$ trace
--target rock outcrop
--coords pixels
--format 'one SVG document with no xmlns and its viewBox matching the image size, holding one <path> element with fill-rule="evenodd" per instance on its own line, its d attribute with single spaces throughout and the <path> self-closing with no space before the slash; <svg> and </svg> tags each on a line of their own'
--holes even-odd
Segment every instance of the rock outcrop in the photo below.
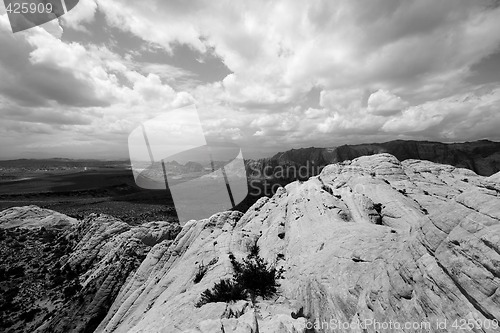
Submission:
<svg viewBox="0 0 500 333">
<path fill-rule="evenodd" d="M 4 210 L 0 212 L 0 228 L 7 229 L 20 227 L 25 228 L 36 228 L 45 227 L 62 229 L 70 226 L 76 224 L 76 219 L 67 216 L 51 210 L 45 209 L 35 206 L 29 206 L 25 207 L 15 207 Z"/>
<path fill-rule="evenodd" d="M 161 242 L 153 247 L 141 265 L 122 287 L 109 312 L 98 327 L 97 332 L 256 332 L 255 311 L 260 332 L 446 332 L 461 331 L 456 326 L 473 325 L 472 332 L 497 332 L 496 320 L 500 319 L 500 184 L 467 170 L 425 161 L 407 160 L 402 163 L 389 154 L 379 154 L 328 166 L 316 177 L 304 182 L 295 182 L 281 189 L 271 198 L 261 198 L 247 213 L 229 212 L 217 214 L 207 220 L 188 222 L 173 242 Z M 259 247 L 261 256 L 268 262 L 285 270 L 278 296 L 269 300 L 257 299 L 256 310 L 247 299 L 231 304 L 209 303 L 197 308 L 195 304 L 203 291 L 221 279 L 230 277 L 234 272 L 229 257 L 243 258 L 256 243 Z M 199 264 L 208 265 L 208 270 L 197 284 L 194 280 Z"/>
<path fill-rule="evenodd" d="M 468 326 L 471 332 L 499 332 L 500 311 L 500 183 L 496 177 L 481 177 L 470 170 L 418 160 L 400 161 L 390 154 L 378 154 L 327 166 L 318 176 L 289 184 L 270 198 L 262 198 L 245 213 L 224 211 L 202 221 L 190 221 L 182 228 L 160 222 L 133 227 L 111 217 L 94 215 L 67 228 L 63 236 L 74 240 L 70 253 L 60 259 L 61 265 L 76 270 L 82 287 L 73 298 L 80 300 L 59 308 L 39 323 L 37 332 L 92 332 L 124 333 L 143 332 L 230 333 L 390 332 L 460 332 Z M 211 303 L 196 307 L 203 291 L 211 288 L 222 279 L 233 277 L 234 271 L 231 257 L 241 260 L 254 250 L 259 247 L 259 256 L 274 267 L 284 269 L 278 293 L 270 299 L 240 300 L 230 303 Z"/>
<path fill-rule="evenodd" d="M 5 247 L 0 248 L 1 260 L 0 281 L 11 297 L 2 298 L 4 332 L 93 332 L 104 317 L 124 283 L 142 262 L 151 248 L 161 242 L 170 243 L 180 231 L 180 226 L 166 222 L 151 222 L 140 226 L 132 227 L 126 223 L 111 216 L 92 214 L 81 222 L 53 211 L 33 206 L 8 209 L 0 213 L 0 227 L 2 242 L 6 242 Z"/>
</svg>

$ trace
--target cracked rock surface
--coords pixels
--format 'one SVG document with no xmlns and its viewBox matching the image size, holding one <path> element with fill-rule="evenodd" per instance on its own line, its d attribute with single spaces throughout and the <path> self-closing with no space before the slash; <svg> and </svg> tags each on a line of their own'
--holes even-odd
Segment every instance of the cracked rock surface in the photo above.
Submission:
<svg viewBox="0 0 500 333">
<path fill-rule="evenodd" d="M 164 222 L 152 222 L 139 226 L 133 227 L 116 218 L 106 215 L 91 214 L 86 219 L 79 221 L 56 212 L 34 206 L 28 206 L 8 209 L 0 212 L 0 286 L 2 290 L 0 320 L 0 332 L 62 332 L 93 332 L 106 314 L 124 283 L 137 268 L 155 244 L 173 240 L 180 230 L 179 226 Z"/>
<path fill-rule="evenodd" d="M 379 154 L 327 166 L 320 175 L 303 182 L 292 183 L 280 190 L 271 198 L 262 198 L 243 216 L 236 211 L 217 214 L 208 219 L 188 223 L 172 243 L 162 242 L 154 246 L 140 266 L 123 287 L 106 317 L 97 328 L 101 332 L 256 332 L 252 305 L 243 300 L 232 304 L 210 303 L 197 308 L 195 304 L 203 291 L 221 279 L 231 277 L 233 272 L 228 253 L 243 258 L 255 242 L 260 248 L 260 255 L 272 264 L 285 269 L 278 296 L 270 300 L 257 299 L 259 332 L 377 332 L 374 326 L 346 329 L 325 326 L 306 331 L 306 323 L 338 321 L 345 324 L 368 320 L 403 323 L 428 322 L 432 325 L 428 332 L 451 332 L 453 321 L 472 319 L 483 322 L 500 318 L 500 184 L 493 178 L 480 177 L 471 171 L 425 161 L 407 160 L 402 163 L 389 154 Z M 199 283 L 193 281 L 199 264 L 212 263 Z M 499 330 L 478 324 L 472 332 L 495 332 Z M 392 332 L 415 332 L 415 329 L 393 328 Z M 436 327 L 436 322 L 447 319 L 446 329 Z"/>
<path fill-rule="evenodd" d="M 68 228 L 78 241 L 63 263 L 83 268 L 80 278 L 84 290 L 91 290 L 83 305 L 77 305 L 51 319 L 39 331 L 54 329 L 73 331 L 65 316 L 75 314 L 71 323 L 74 330 L 90 328 L 81 313 L 96 314 L 95 332 L 122 332 L 251 333 L 258 332 L 300 333 L 321 332 L 462 332 L 451 327 L 455 320 L 473 320 L 478 323 L 470 332 L 499 332 L 488 323 L 500 319 L 500 186 L 498 175 L 482 177 L 469 170 L 418 160 L 399 161 L 390 154 L 378 154 L 327 166 L 320 175 L 303 182 L 294 182 L 281 189 L 271 198 L 262 198 L 245 213 L 223 212 L 204 220 L 188 222 L 180 231 L 160 223 L 133 227 L 107 216 L 79 222 Z M 260 247 L 259 255 L 272 265 L 285 270 L 276 296 L 268 300 L 256 299 L 256 309 L 248 299 L 230 303 L 209 303 L 196 308 L 202 292 L 224 278 L 230 278 L 234 273 L 229 255 L 233 254 L 238 259 L 246 257 L 256 243 Z M 431 327 L 420 330 L 398 327 L 382 330 L 372 325 L 356 326 L 356 322 L 366 323 L 372 321 L 383 323 L 430 323 Z M 195 279 L 200 266 L 206 267 L 206 273 L 199 279 Z M 103 314 L 98 311 L 104 304 L 107 310 Z M 446 320 L 447 327 L 435 325 Z M 343 327 L 322 323 L 341 323 Z"/>
</svg>

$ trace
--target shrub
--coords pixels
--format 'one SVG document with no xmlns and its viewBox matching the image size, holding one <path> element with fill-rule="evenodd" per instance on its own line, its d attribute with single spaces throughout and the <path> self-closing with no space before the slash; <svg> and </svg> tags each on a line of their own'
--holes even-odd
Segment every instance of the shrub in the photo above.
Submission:
<svg viewBox="0 0 500 333">
<path fill-rule="evenodd" d="M 246 294 L 242 286 L 237 283 L 233 280 L 228 279 L 224 279 L 219 282 L 215 284 L 212 290 L 206 289 L 201 295 L 201 299 L 196 305 L 196 307 L 200 307 L 205 304 L 209 303 L 218 302 L 224 302 L 228 303 L 233 301 L 245 299 L 246 298 Z"/>
<path fill-rule="evenodd" d="M 267 299 L 275 295 L 279 286 L 277 280 L 281 278 L 283 273 L 283 269 L 278 270 L 265 263 L 264 259 L 258 255 L 258 248 L 255 244 L 250 253 L 242 262 L 238 262 L 235 258 L 233 254 L 228 255 L 234 270 L 234 277 L 231 279 L 224 279 L 214 285 L 212 289 L 208 289 L 203 292 L 200 299 L 195 306 L 199 307 L 212 302 L 231 302 L 239 300 L 251 299 L 253 303 L 257 296 Z"/>
<path fill-rule="evenodd" d="M 248 256 L 239 267 L 239 270 L 235 270 L 235 275 L 234 279 L 238 285 L 242 286 L 247 293 L 252 297 L 260 296 L 265 299 L 271 297 L 276 294 L 279 283 L 276 281 L 281 278 L 283 271 L 272 267 L 269 267 L 260 256 Z"/>
</svg>

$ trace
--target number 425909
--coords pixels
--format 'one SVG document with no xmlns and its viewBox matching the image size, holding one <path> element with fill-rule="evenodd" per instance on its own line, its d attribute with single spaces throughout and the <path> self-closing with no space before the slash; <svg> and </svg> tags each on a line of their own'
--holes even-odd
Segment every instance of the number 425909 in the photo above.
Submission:
<svg viewBox="0 0 500 333">
<path fill-rule="evenodd" d="M 53 5 L 50 3 L 45 3 L 47 4 L 41 3 L 9 3 L 6 8 L 7 13 L 21 14 L 25 14 L 32 13 L 30 14 L 43 13 L 52 13 L 53 9 Z"/>
</svg>

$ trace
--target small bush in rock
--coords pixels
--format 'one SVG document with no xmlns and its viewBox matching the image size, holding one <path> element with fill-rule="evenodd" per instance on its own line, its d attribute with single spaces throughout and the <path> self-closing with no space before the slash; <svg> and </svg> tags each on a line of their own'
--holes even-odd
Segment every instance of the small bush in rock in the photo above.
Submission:
<svg viewBox="0 0 500 333">
<path fill-rule="evenodd" d="M 276 281 L 282 277 L 283 270 L 278 270 L 275 268 L 268 266 L 260 256 L 250 256 L 243 260 L 243 263 L 235 267 L 235 275 L 234 279 L 238 285 L 242 286 L 247 292 L 251 298 L 259 296 L 265 299 L 269 298 L 276 294 L 279 283 Z"/>
<path fill-rule="evenodd" d="M 244 299 L 246 298 L 246 294 L 242 287 L 233 280 L 228 279 L 224 279 L 217 283 L 216 283 L 212 289 L 206 289 L 201 295 L 201 299 L 195 306 L 200 307 L 208 303 L 221 302 L 225 302 L 227 303 L 235 301 Z"/>
<path fill-rule="evenodd" d="M 208 289 L 203 292 L 200 299 L 195 306 L 199 307 L 212 302 L 233 302 L 239 300 L 245 300 L 250 299 L 253 303 L 258 296 L 267 299 L 275 295 L 279 286 L 278 280 L 282 277 L 283 269 L 277 269 L 267 264 L 258 254 L 258 249 L 256 246 L 242 262 L 237 261 L 232 253 L 229 255 L 234 271 L 234 277 L 231 279 L 224 279 L 214 285 L 213 289 Z"/>
</svg>

